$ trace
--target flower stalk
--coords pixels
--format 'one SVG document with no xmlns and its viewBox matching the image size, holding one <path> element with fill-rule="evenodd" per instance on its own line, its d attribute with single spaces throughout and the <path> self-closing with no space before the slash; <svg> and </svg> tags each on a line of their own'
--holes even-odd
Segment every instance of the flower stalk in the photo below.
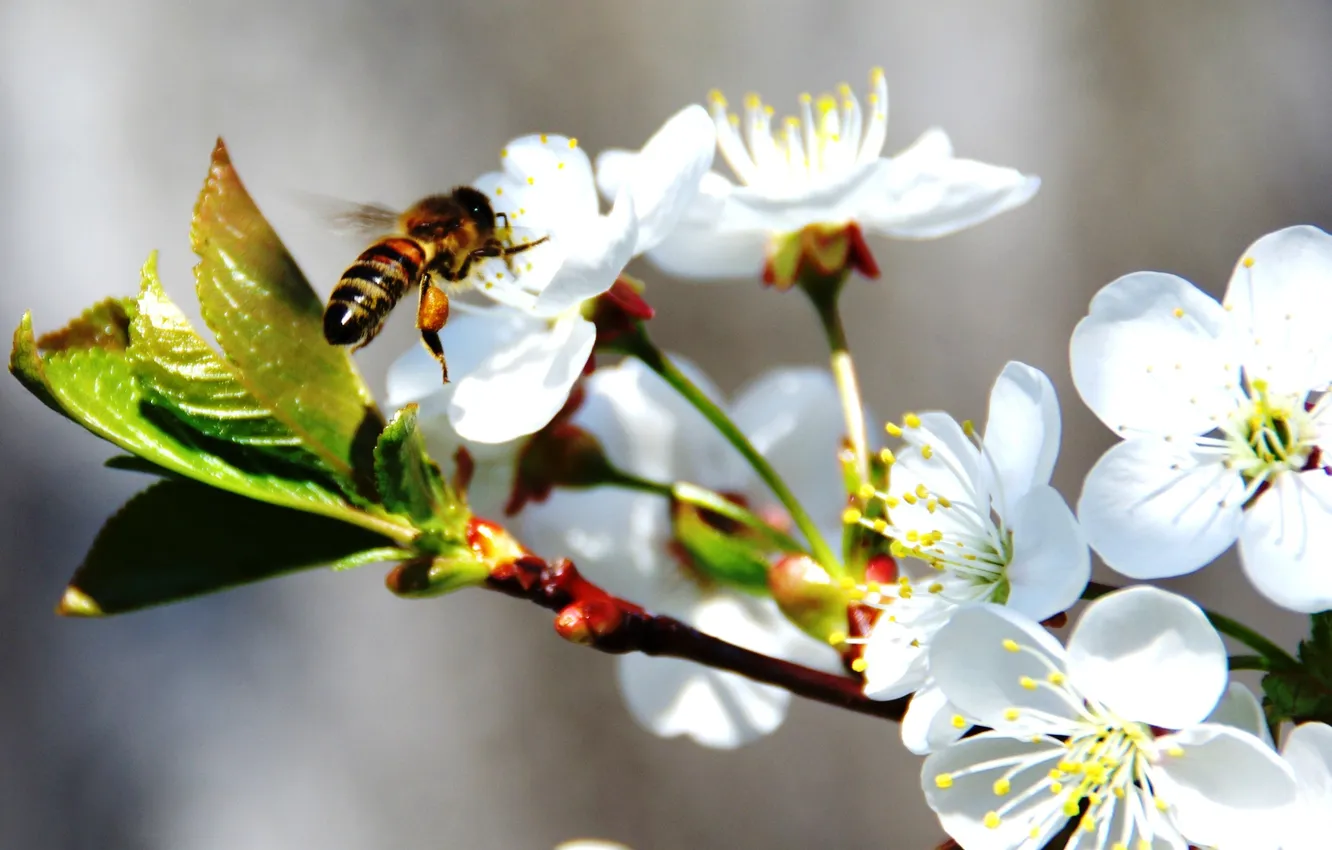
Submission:
<svg viewBox="0 0 1332 850">
<path fill-rule="evenodd" d="M 840 296 L 849 271 L 849 267 L 826 276 L 812 271 L 802 276 L 800 287 L 807 295 L 818 316 L 826 337 L 831 354 L 831 369 L 841 401 L 848 437 L 860 481 L 856 485 L 868 479 L 868 440 L 863 403 L 855 368 L 839 309 Z"/>
<path fill-rule="evenodd" d="M 776 496 L 806 539 L 811 554 L 832 576 L 841 578 L 845 570 L 807 512 L 781 477 L 721 408 L 696 386 L 649 338 L 643 325 L 639 323 L 633 332 L 625 334 L 615 342 L 616 350 L 637 358 L 664 380 L 704 416 L 741 455 Z"/>
</svg>

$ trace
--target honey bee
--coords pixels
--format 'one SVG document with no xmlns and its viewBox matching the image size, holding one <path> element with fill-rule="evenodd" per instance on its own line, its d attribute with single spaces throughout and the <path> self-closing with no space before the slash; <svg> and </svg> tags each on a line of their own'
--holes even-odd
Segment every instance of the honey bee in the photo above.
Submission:
<svg viewBox="0 0 1332 850">
<path fill-rule="evenodd" d="M 456 291 L 467 285 L 474 263 L 490 258 L 508 259 L 547 241 L 547 236 L 516 244 L 500 238 L 496 223 L 502 220 L 503 232 L 512 233 L 506 213 L 496 213 L 485 194 L 468 186 L 457 186 L 448 194 L 433 195 L 422 199 L 400 214 L 379 206 L 362 206 L 339 218 L 342 222 L 364 230 L 392 230 L 365 249 L 343 274 L 331 294 L 323 316 L 324 337 L 332 345 L 353 345 L 356 350 L 370 343 L 381 330 L 391 310 L 413 286 L 420 286 L 416 325 L 427 348 L 440 363 L 444 382 L 448 382 L 447 364 L 439 334 L 449 317 L 449 287 Z"/>
</svg>

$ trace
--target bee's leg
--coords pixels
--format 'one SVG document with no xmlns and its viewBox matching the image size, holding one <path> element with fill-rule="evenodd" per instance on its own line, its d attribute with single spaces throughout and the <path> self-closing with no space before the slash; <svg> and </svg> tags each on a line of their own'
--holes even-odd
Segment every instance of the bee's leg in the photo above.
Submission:
<svg viewBox="0 0 1332 850">
<path fill-rule="evenodd" d="M 429 351 L 440 362 L 444 382 L 448 384 L 448 372 L 443 347 L 438 333 L 446 324 L 449 314 L 449 299 L 447 293 L 437 287 L 427 278 L 421 283 L 416 324 L 421 333 L 422 339 Z"/>
<path fill-rule="evenodd" d="M 520 253 L 548 241 L 548 236 L 537 240 L 512 246 L 506 246 L 497 239 L 491 238 L 481 247 L 471 252 L 464 263 L 469 264 L 474 259 L 498 257 L 502 258 L 510 272 L 513 272 L 513 264 L 511 258 L 513 254 Z"/>
</svg>

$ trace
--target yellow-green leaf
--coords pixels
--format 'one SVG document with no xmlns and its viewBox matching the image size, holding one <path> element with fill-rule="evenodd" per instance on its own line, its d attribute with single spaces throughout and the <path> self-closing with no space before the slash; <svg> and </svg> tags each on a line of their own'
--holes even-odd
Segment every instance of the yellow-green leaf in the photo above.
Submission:
<svg viewBox="0 0 1332 850">
<path fill-rule="evenodd" d="M 466 510 L 446 485 L 438 468 L 427 455 L 424 442 L 417 428 L 417 405 L 410 404 L 398 412 L 380 436 L 375 451 L 375 471 L 380 496 L 386 509 L 412 517 L 420 525 L 443 523 L 455 527 L 453 536 L 462 537 L 462 524 L 467 520 Z"/>
<path fill-rule="evenodd" d="M 201 261 L 196 269 L 196 286 L 203 316 L 225 354 L 243 373 L 250 393 L 298 436 L 307 449 L 320 456 L 333 471 L 356 482 L 364 494 L 373 486 L 373 446 L 383 422 L 346 349 L 327 344 L 322 331 L 323 305 L 270 225 L 258 210 L 232 166 L 224 144 L 218 140 L 209 175 L 195 210 L 190 240 Z"/>
</svg>

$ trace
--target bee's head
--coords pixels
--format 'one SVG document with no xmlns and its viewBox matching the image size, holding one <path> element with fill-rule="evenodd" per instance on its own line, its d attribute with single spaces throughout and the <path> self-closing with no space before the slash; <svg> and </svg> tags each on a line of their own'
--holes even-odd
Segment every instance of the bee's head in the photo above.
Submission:
<svg viewBox="0 0 1332 850">
<path fill-rule="evenodd" d="M 461 186 L 454 189 L 453 194 L 454 200 L 465 208 L 477 224 L 478 228 L 484 232 L 490 232 L 495 227 L 495 214 L 488 198 L 481 192 L 471 187 Z"/>
</svg>

